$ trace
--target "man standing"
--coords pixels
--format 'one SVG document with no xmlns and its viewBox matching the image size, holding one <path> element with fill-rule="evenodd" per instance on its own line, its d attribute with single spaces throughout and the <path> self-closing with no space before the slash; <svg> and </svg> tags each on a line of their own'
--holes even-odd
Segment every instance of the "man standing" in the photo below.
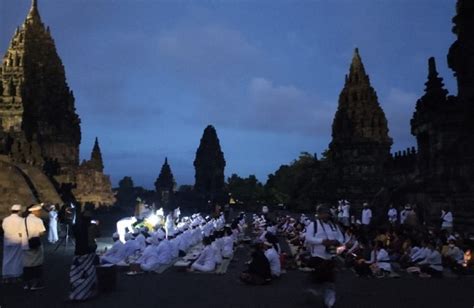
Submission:
<svg viewBox="0 0 474 308">
<path fill-rule="evenodd" d="M 315 295 L 323 295 L 326 307 L 333 307 L 336 301 L 335 280 L 335 268 L 336 264 L 334 259 L 336 255 L 336 248 L 344 242 L 344 236 L 339 228 L 330 218 L 330 211 L 328 207 L 324 205 L 320 205 L 317 209 L 317 219 L 309 224 L 306 229 L 305 240 L 306 244 L 310 246 L 311 258 L 311 266 L 314 268 L 312 280 L 317 285 L 317 289 L 309 289 L 309 292 Z"/>
<path fill-rule="evenodd" d="M 369 235 L 370 231 L 370 227 L 372 218 L 372 212 L 370 208 L 368 207 L 368 203 L 363 203 L 362 218 L 361 216 L 362 229 L 367 240 Z"/>
<path fill-rule="evenodd" d="M 35 205 L 29 208 L 29 214 L 24 221 L 24 225 L 26 236 L 23 237 L 23 247 L 24 253 L 23 257 L 25 288 L 27 290 L 38 290 L 44 288 L 43 281 L 43 267 L 44 255 L 43 248 L 40 237 L 46 230 L 42 220 L 39 218 L 42 207 L 41 205 Z"/>
<path fill-rule="evenodd" d="M 453 229 L 453 217 L 452 213 L 448 208 L 447 208 L 442 209 L 441 221 L 442 219 L 441 229 L 444 230 L 449 231 L 447 232 L 452 233 Z"/>
<path fill-rule="evenodd" d="M 24 219 L 18 215 L 21 210 L 21 205 L 16 204 L 11 207 L 11 214 L 3 220 L 2 227 L 4 233 L 3 250 L 2 278 L 4 283 L 11 282 L 19 279 L 23 273 L 22 254 L 23 256 L 22 247 L 22 238 L 24 231 Z"/>
<path fill-rule="evenodd" d="M 387 214 L 388 215 L 388 219 L 389 223 L 393 226 L 396 225 L 398 218 L 398 213 L 396 208 L 394 208 L 393 204 L 390 204 L 390 207 Z"/>
</svg>

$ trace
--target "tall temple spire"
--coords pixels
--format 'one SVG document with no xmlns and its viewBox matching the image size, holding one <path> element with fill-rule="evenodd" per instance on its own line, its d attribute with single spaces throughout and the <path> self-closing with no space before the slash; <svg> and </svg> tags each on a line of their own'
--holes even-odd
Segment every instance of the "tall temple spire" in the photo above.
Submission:
<svg viewBox="0 0 474 308">
<path fill-rule="evenodd" d="M 103 162 L 101 152 L 99 145 L 98 138 L 96 137 L 93 149 L 91 154 L 90 165 L 95 169 L 101 172 L 103 172 L 104 166 L 103 167 Z"/>
<path fill-rule="evenodd" d="M 351 64 L 350 67 L 349 77 L 345 81 L 353 84 L 357 84 L 361 82 L 368 83 L 369 79 L 366 73 L 358 48 L 355 48 Z"/>
<path fill-rule="evenodd" d="M 428 61 L 428 79 L 424 86 L 426 86 L 425 90 L 426 94 L 422 97 L 422 101 L 437 102 L 445 102 L 448 91 L 444 87 L 443 79 L 438 76 L 438 72 L 436 66 L 435 58 L 431 57 Z"/>
<path fill-rule="evenodd" d="M 37 0 L 32 0 L 32 2 L 31 7 L 27 16 L 26 19 L 25 23 L 32 24 L 41 24 L 41 19 L 38 8 Z"/>
</svg>

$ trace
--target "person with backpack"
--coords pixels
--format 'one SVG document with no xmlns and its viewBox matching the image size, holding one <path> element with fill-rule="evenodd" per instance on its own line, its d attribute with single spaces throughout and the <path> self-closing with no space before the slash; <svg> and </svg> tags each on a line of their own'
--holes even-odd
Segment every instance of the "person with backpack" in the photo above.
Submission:
<svg viewBox="0 0 474 308">
<path fill-rule="evenodd" d="M 318 296 L 322 294 L 326 307 L 333 307 L 336 301 L 335 278 L 335 268 L 336 266 L 335 257 L 337 253 L 337 249 L 344 241 L 344 236 L 337 224 L 331 218 L 330 209 L 325 205 L 318 205 L 316 219 L 308 225 L 306 229 L 305 240 L 310 249 L 311 256 L 310 265 L 314 270 L 312 273 L 312 281 L 316 286 L 308 290 L 311 294 Z"/>
</svg>

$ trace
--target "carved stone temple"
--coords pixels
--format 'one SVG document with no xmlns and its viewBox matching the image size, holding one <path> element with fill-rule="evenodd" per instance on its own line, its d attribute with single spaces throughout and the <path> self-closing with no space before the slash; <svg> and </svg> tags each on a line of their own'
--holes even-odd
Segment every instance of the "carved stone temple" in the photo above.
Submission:
<svg viewBox="0 0 474 308">
<path fill-rule="evenodd" d="M 74 96 L 66 81 L 65 70 L 48 27 L 43 24 L 38 9 L 37 1 L 33 0 L 32 5 L 24 22 L 15 32 L 3 59 L 0 70 L 0 216 L 4 215 L 13 203 L 20 203 L 26 205 L 37 202 L 55 203 L 60 204 L 71 201 L 68 196 L 74 188 L 81 200 L 100 200 L 100 204 L 109 205 L 113 203 L 110 194 L 103 200 L 99 197 L 85 198 L 85 190 L 81 188 L 100 178 L 97 174 L 85 184 L 83 174 L 95 170 L 103 176 L 102 170 L 93 169 L 92 166 L 79 166 L 79 147 L 81 139 L 80 119 L 76 112 Z M 99 179 L 95 184 L 105 191 L 110 189 L 110 179 Z"/>
<path fill-rule="evenodd" d="M 458 91 L 457 95 L 449 95 L 437 70 L 435 58 L 428 59 L 428 70 L 424 93 L 414 106 L 414 113 L 411 122 L 411 132 L 416 137 L 417 147 L 390 154 L 392 140 L 388 134 L 387 121 L 383 112 L 377 101 L 377 97 L 363 66 L 358 50 L 355 51 L 349 74 L 346 78 L 333 124 L 332 140 L 325 158 L 317 161 L 317 171 L 313 174 L 315 198 L 319 202 L 334 202 L 338 198 L 345 198 L 355 201 L 356 208 L 363 201 L 369 201 L 379 215 L 385 215 L 390 202 L 398 206 L 408 203 L 416 204 L 420 220 L 431 225 L 437 225 L 442 207 L 449 207 L 454 213 L 455 225 L 463 230 L 474 231 L 474 15 L 474 0 L 458 0 L 453 31 L 458 37 L 449 50 L 448 63 L 456 78 Z"/>
<path fill-rule="evenodd" d="M 340 94 L 338 108 L 332 125 L 332 141 L 329 146 L 328 161 L 331 166 L 330 173 L 333 178 L 337 179 L 336 194 L 351 199 L 372 195 L 378 192 L 384 179 L 384 167 L 390 156 L 392 141 L 388 134 L 387 120 L 383 111 L 379 104 L 376 92 L 371 86 L 369 77 L 366 72 L 358 49 L 355 50 L 349 73 L 345 78 L 345 84 Z"/>
</svg>

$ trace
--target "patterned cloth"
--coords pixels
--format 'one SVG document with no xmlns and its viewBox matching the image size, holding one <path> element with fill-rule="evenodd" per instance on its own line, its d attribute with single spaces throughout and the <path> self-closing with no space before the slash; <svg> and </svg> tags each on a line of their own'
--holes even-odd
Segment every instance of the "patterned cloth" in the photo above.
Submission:
<svg viewBox="0 0 474 308">
<path fill-rule="evenodd" d="M 71 290 L 69 296 L 70 300 L 86 300 L 96 295 L 97 293 L 97 281 L 96 268 L 95 268 L 97 257 L 95 253 L 90 254 L 77 256 L 74 257 L 70 272 L 70 278 Z"/>
</svg>

